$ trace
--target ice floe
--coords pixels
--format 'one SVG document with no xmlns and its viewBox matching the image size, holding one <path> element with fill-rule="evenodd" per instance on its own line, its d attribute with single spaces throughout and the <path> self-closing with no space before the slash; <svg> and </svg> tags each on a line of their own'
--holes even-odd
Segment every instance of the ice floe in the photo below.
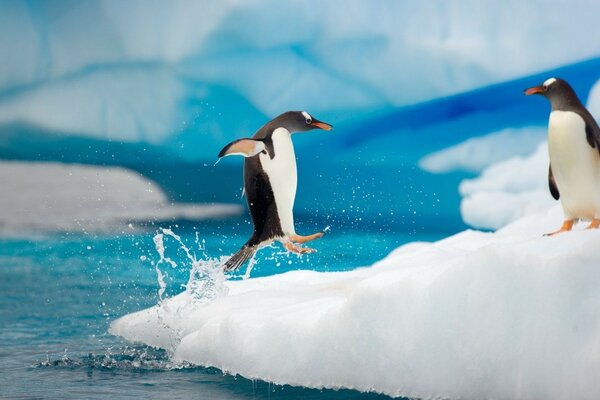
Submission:
<svg viewBox="0 0 600 400">
<path fill-rule="evenodd" d="M 240 205 L 220 204 L 190 204 L 170 202 L 165 194 L 156 184 L 133 171 L 118 167 L 107 167 L 52 163 L 33 163 L 2 161 L 0 165 L 0 185 L 4 194 L 0 197 L 0 235 L 15 235 L 62 231 L 97 232 L 127 229 L 129 223 L 183 219 L 188 220 L 198 220 L 231 216 L 240 214 L 242 209 Z"/>
<path fill-rule="evenodd" d="M 218 368 L 231 373 L 278 383 L 320 388 L 349 388 L 417 398 L 510 399 L 593 399 L 597 397 L 597 373 L 600 369 L 600 267 L 600 231 L 576 231 L 554 237 L 542 237 L 543 233 L 555 229 L 563 219 L 559 205 L 549 211 L 533 214 L 492 233 L 468 230 L 435 243 L 411 243 L 399 248 L 372 266 L 347 272 L 325 273 L 298 271 L 262 278 L 226 282 L 227 293 L 204 303 L 191 303 L 187 292 L 166 300 L 158 306 L 122 317 L 111 324 L 110 332 L 130 340 L 170 350 L 175 359 Z"/>
</svg>

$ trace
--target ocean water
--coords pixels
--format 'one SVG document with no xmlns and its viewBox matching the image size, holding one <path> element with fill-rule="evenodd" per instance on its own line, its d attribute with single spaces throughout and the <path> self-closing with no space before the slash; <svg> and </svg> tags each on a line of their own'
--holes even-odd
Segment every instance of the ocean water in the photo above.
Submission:
<svg viewBox="0 0 600 400">
<path fill-rule="evenodd" d="M 108 398 L 135 397 L 161 399 L 197 398 L 208 399 L 365 399 L 386 398 L 375 394 L 366 394 L 348 390 L 316 390 L 276 385 L 229 375 L 215 369 L 174 363 L 165 351 L 130 343 L 106 333 L 110 322 L 122 315 L 154 305 L 158 302 L 160 286 L 156 267 L 160 257 L 156 250 L 155 235 L 163 232 L 159 226 L 148 226 L 144 229 L 112 234 L 56 234 L 30 238 L 0 239 L 0 398 Z M 434 232 L 401 226 L 383 229 L 362 229 L 352 224 L 332 225 L 327 235 L 311 245 L 319 252 L 301 257 L 285 253 L 278 245 L 260 251 L 250 277 L 263 276 L 295 269 L 313 269 L 323 271 L 338 271 L 371 264 L 402 243 L 417 240 L 435 240 L 447 235 L 447 231 Z M 186 249 L 199 260 L 208 260 L 231 254 L 242 244 L 250 230 L 247 219 L 241 218 L 214 222 L 173 224 L 168 227 L 181 238 Z M 189 281 L 191 264 L 181 246 L 172 236 L 163 235 L 165 253 L 174 263 L 159 263 L 164 286 L 164 297 L 181 292 Z M 323 228 L 308 218 L 299 218 L 299 232 L 308 234 Z M 244 279 L 242 269 L 233 279 Z"/>
</svg>

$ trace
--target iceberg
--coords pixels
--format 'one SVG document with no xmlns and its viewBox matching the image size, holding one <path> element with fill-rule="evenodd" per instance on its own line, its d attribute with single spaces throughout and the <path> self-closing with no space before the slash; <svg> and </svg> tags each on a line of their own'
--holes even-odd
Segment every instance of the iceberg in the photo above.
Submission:
<svg viewBox="0 0 600 400">
<path fill-rule="evenodd" d="M 249 3 L 226 1 L 216 3 L 179 0 L 166 3 L 132 1 L 122 5 L 108 1 L 83 3 L 58 0 L 54 2 L 7 2 L 0 4 L 0 55 L 5 62 L 0 67 L 0 126 L 19 124 L 63 136 L 91 137 L 157 145 L 180 150 L 189 160 L 212 159 L 213 153 L 195 145 L 228 141 L 251 132 L 262 122 L 288 109 L 306 109 L 326 119 L 337 120 L 388 108 L 401 107 L 464 92 L 522 77 L 533 73 L 599 57 L 600 43 L 586 31 L 593 25 L 600 6 L 586 1 L 523 4 L 515 0 L 492 6 L 475 1 L 449 2 L 438 0 L 426 4 L 397 2 L 369 4 L 359 1 L 306 2 L 294 1 L 276 7 L 268 0 Z M 553 28 L 566 20 L 577 21 L 561 31 Z M 531 15 L 544 15 L 532 23 Z M 280 29 L 282 20 L 286 20 L 285 29 Z M 190 147 L 181 151 L 182 142 Z"/>
<path fill-rule="evenodd" d="M 481 175 L 475 178 L 463 180 L 459 186 L 459 192 L 463 197 L 460 208 L 463 219 L 467 224 L 478 228 L 497 229 L 526 215 L 537 212 L 547 210 L 557 203 L 550 195 L 548 187 L 548 159 L 547 144 L 544 140 L 532 155 L 525 157 L 515 156 L 491 166 L 483 171 Z"/>
<path fill-rule="evenodd" d="M 434 173 L 444 173 L 458 171 L 463 171 L 475 173 L 479 173 L 491 165 L 515 156 L 526 156 L 532 153 L 546 137 L 546 128 L 528 128 L 509 128 L 489 134 L 472 138 L 455 145 L 427 155 L 419 161 L 419 167 L 426 171 Z"/>
<path fill-rule="evenodd" d="M 556 206 L 544 213 L 531 214 L 493 233 L 468 230 L 434 243 L 412 243 L 402 246 L 374 265 L 347 272 L 325 273 L 297 271 L 268 277 L 226 282 L 227 294 L 201 304 L 190 303 L 187 292 L 168 299 L 157 306 L 122 317 L 111 324 L 110 332 L 130 340 L 169 350 L 175 359 L 219 368 L 230 373 L 277 383 L 317 388 L 348 388 L 414 398 L 446 398 L 459 399 L 502 398 L 527 399 L 552 398 L 596 399 L 597 395 L 597 373 L 600 369 L 600 354 L 597 350 L 600 342 L 600 268 L 600 232 L 580 230 L 550 238 L 541 236 L 562 220 L 560 207 Z"/>
<path fill-rule="evenodd" d="M 540 70 L 568 78 L 583 95 L 598 78 L 600 44 L 584 32 L 592 23 L 595 6 L 582 2 L 525 5 L 513 0 L 487 8 L 477 2 L 377 3 L 334 1 L 325 4 L 295 1 L 274 5 L 271 1 L 212 3 L 176 0 L 167 4 L 132 2 L 116 5 L 109 1 L 82 3 L 61 1 L 0 4 L 0 55 L 7 61 L 0 66 L 0 159 L 120 166 L 137 171 L 157 184 L 170 201 L 236 203 L 240 190 L 240 160 L 225 160 L 216 167 L 212 165 L 223 144 L 250 134 L 275 115 L 290 109 L 305 109 L 337 126 L 332 135 L 298 135 L 294 138 L 299 165 L 298 209 L 323 218 L 356 210 L 349 219 L 394 225 L 432 227 L 453 233 L 465 228 L 458 211 L 460 198 L 455 188 L 466 173 L 436 176 L 415 168 L 415 164 L 425 155 L 473 137 L 510 128 L 542 125 L 547 105 L 521 97 L 521 88 L 542 80 Z M 560 32 L 548 28 L 567 16 L 580 22 Z M 545 15 L 534 24 L 523 15 Z M 286 19 L 286 30 L 280 30 L 279 19 Z M 340 176 L 352 177 L 350 186 Z"/>
<path fill-rule="evenodd" d="M 134 225 L 151 221 L 166 221 L 183 219 L 195 221 L 214 218 L 224 218 L 241 214 L 242 209 L 239 205 L 225 204 L 191 204 L 170 202 L 165 194 L 155 183 L 132 171 L 119 167 L 104 167 L 43 162 L 37 163 L 28 163 L 3 160 L 0 164 L 0 187 L 10 188 L 10 195 L 0 196 L 0 236 L 14 236 L 55 232 L 117 232 L 127 229 L 135 229 Z"/>
<path fill-rule="evenodd" d="M 58 132 L 66 136 L 89 137 L 109 141 L 142 142 L 150 144 L 162 144 L 178 126 L 185 115 L 176 105 L 184 95 L 185 87 L 182 81 L 164 69 L 146 67 L 133 70 L 100 70 L 58 81 L 53 81 L 40 85 L 34 90 L 25 90 L 0 103 L 0 125 L 9 125 L 16 122 L 25 123 L 36 130 Z"/>
</svg>

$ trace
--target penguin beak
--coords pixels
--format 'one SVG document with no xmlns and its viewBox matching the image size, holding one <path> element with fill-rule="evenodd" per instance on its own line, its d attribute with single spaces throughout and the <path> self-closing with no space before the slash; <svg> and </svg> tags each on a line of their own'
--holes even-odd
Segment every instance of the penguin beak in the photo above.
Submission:
<svg viewBox="0 0 600 400">
<path fill-rule="evenodd" d="M 316 120 L 312 120 L 314 121 L 310 125 L 316 128 L 325 130 L 329 131 L 333 129 L 333 126 L 327 123 L 320 121 Z"/>
<path fill-rule="evenodd" d="M 542 94 L 546 91 L 543 86 L 539 85 L 541 86 L 537 86 L 526 89 L 524 92 L 525 95 Z"/>
</svg>

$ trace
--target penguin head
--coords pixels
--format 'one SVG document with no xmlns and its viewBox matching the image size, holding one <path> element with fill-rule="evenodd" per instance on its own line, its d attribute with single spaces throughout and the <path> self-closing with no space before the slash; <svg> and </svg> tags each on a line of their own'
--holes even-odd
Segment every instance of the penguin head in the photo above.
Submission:
<svg viewBox="0 0 600 400">
<path fill-rule="evenodd" d="M 290 132 L 302 132 L 314 129 L 321 129 L 329 131 L 334 127 L 327 123 L 318 120 L 305 111 L 289 111 L 280 115 L 271 121 L 273 124 L 286 129 Z"/>
<path fill-rule="evenodd" d="M 570 98 L 571 97 L 576 95 L 570 85 L 564 80 L 560 78 L 551 77 L 545 81 L 540 85 L 529 88 L 524 91 L 525 95 L 531 95 L 536 94 L 541 95 L 545 97 L 552 102 Z"/>
</svg>

